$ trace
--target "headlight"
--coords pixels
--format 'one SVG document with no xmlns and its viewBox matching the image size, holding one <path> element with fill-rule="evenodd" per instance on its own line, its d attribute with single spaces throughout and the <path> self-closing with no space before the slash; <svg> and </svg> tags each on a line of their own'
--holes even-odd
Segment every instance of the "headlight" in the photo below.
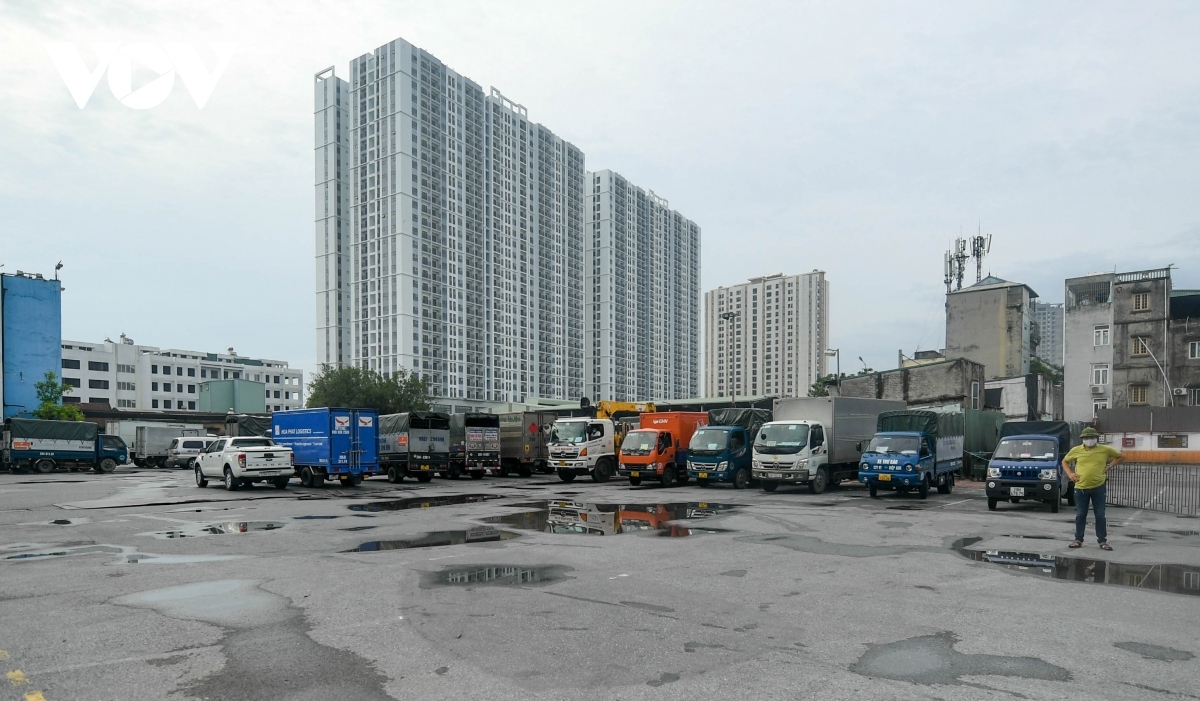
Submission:
<svg viewBox="0 0 1200 701">
<path fill-rule="evenodd" d="M 911 465 L 906 465 L 905 468 L 904 468 L 906 472 L 912 472 L 913 468 L 913 466 Z"/>
<path fill-rule="evenodd" d="M 794 467 L 798 469 L 806 467 L 808 462 L 807 458 L 799 459 L 795 462 Z"/>
<path fill-rule="evenodd" d="M 986 478 L 1001 478 L 1001 472 L 1000 468 L 991 467 L 987 468 Z"/>
<path fill-rule="evenodd" d="M 860 469 L 863 470 L 868 470 L 870 469 L 869 465 L 865 462 L 864 462 L 860 464 Z"/>
<path fill-rule="evenodd" d="M 1039 478 L 1043 480 L 1054 480 L 1058 478 L 1058 473 L 1056 469 L 1044 469 L 1039 471 Z"/>
<path fill-rule="evenodd" d="M 755 469 L 760 469 L 762 464 L 758 461 L 752 461 L 752 467 Z"/>
<path fill-rule="evenodd" d="M 727 469 L 729 465 L 728 461 L 721 461 L 717 466 L 717 472 L 722 471 Z"/>
</svg>

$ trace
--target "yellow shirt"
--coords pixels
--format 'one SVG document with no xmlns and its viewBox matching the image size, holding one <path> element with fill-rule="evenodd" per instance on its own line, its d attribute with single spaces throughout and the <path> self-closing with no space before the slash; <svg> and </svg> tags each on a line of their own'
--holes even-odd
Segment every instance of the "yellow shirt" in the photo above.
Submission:
<svg viewBox="0 0 1200 701">
<path fill-rule="evenodd" d="M 1065 463 L 1074 463 L 1074 471 L 1079 476 L 1075 485 L 1077 489 L 1091 489 L 1104 485 L 1106 480 L 1105 467 L 1109 461 L 1122 455 L 1120 451 L 1103 444 L 1098 444 L 1090 449 L 1082 445 L 1072 448 L 1064 458 Z"/>
</svg>

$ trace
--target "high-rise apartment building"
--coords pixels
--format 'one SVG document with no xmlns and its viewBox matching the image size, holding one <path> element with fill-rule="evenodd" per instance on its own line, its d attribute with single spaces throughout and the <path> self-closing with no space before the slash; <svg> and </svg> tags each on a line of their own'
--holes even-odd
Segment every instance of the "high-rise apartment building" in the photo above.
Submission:
<svg viewBox="0 0 1200 701">
<path fill-rule="evenodd" d="M 1064 366 L 1064 343 L 1063 339 L 1064 319 L 1064 306 L 1061 302 L 1056 304 L 1033 302 L 1034 319 L 1039 331 L 1039 341 L 1036 347 L 1036 356 L 1042 360 L 1060 368 Z"/>
<path fill-rule="evenodd" d="M 329 302 L 332 277 L 322 277 L 327 261 L 324 234 L 329 217 L 321 218 L 325 193 L 343 190 L 349 226 L 343 231 L 342 308 L 342 362 L 389 373 L 403 368 L 428 377 L 435 397 L 498 402 L 521 401 L 528 397 L 575 398 L 583 394 L 584 359 L 583 254 L 585 169 L 582 151 L 531 120 L 523 107 L 453 71 L 431 54 L 399 39 L 351 61 L 348 81 L 340 81 L 330 68 L 317 74 L 318 288 Z M 327 121 L 349 117 L 341 169 L 326 164 L 339 162 L 323 129 Z M 318 350 L 335 321 L 318 302 Z M 348 104 L 346 113 L 330 112 L 329 96 Z"/>
<path fill-rule="evenodd" d="M 828 347 L 829 286 L 823 271 L 815 270 L 807 274 L 787 276 L 782 274 L 753 278 L 747 283 L 708 291 L 705 295 L 705 392 L 706 396 L 750 395 L 805 396 L 813 383 L 826 372 L 825 352 Z"/>
<path fill-rule="evenodd" d="M 351 313 L 349 243 L 351 238 L 349 171 L 350 146 L 349 83 L 336 77 L 332 67 L 317 74 L 315 96 L 315 151 L 316 184 L 315 203 L 316 231 L 316 356 L 318 363 L 338 367 L 348 364 L 350 339 L 348 326 Z"/>
<path fill-rule="evenodd" d="M 586 252 L 584 256 L 585 330 L 585 389 L 589 397 L 622 401 L 668 400 L 695 396 L 698 390 L 700 230 L 696 224 L 668 207 L 668 202 L 651 191 L 636 186 L 609 169 L 588 174 Z"/>
</svg>

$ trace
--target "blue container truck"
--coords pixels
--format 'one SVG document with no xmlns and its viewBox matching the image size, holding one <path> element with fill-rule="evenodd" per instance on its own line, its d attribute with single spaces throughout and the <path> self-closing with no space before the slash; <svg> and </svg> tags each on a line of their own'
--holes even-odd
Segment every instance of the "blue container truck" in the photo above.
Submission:
<svg viewBox="0 0 1200 701">
<path fill-rule="evenodd" d="M 1024 499 L 1041 501 L 1048 504 L 1052 513 L 1058 513 L 1062 498 L 1071 506 L 1075 504 L 1074 485 L 1067 477 L 1061 465 L 1062 459 L 1071 448 L 1080 444 L 1080 434 L 1084 425 L 1080 422 L 1050 421 L 1006 422 L 1001 428 L 1001 438 L 988 464 L 985 487 L 989 510 L 996 510 L 1000 501 L 1017 503 Z"/>
<path fill-rule="evenodd" d="M 939 493 L 950 494 L 954 486 L 955 474 L 962 469 L 965 421 L 962 412 L 939 412 L 924 410 L 900 410 L 880 413 L 877 420 L 877 430 L 862 455 L 859 471 L 859 481 L 867 485 L 871 497 L 877 497 L 879 489 L 901 492 L 916 491 L 921 500 L 926 498 L 931 487 L 936 487 Z"/>
<path fill-rule="evenodd" d="M 699 486 L 706 487 L 713 482 L 731 482 L 734 488 L 745 489 L 751 482 L 753 455 L 751 447 L 761 425 L 772 420 L 772 412 L 766 409 L 744 408 L 723 408 L 708 411 L 708 425 L 697 429 L 690 442 L 687 464 L 688 476 L 697 480 Z"/>
<path fill-rule="evenodd" d="M 345 486 L 357 486 L 365 477 L 381 473 L 378 451 L 378 413 L 373 409 L 315 408 L 276 412 L 271 416 L 271 436 L 276 443 L 292 449 L 296 472 L 305 487 L 321 487 L 326 479 L 336 478 Z"/>
<path fill-rule="evenodd" d="M 72 470 L 90 469 L 102 473 L 111 473 L 128 459 L 128 448 L 120 436 L 100 434 L 97 424 L 84 421 L 80 422 L 13 418 L 4 423 L 2 451 L 0 455 L 6 468 L 15 473 L 33 470 L 40 473 L 48 473 L 62 467 Z"/>
</svg>

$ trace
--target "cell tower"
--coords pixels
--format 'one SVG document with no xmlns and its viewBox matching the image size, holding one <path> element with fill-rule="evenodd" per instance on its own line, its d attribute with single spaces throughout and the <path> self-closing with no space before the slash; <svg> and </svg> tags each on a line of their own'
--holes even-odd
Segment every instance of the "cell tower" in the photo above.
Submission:
<svg viewBox="0 0 1200 701">
<path fill-rule="evenodd" d="M 982 280 L 982 266 L 983 258 L 987 256 L 990 251 L 992 235 L 983 236 L 981 232 L 971 239 L 971 257 L 975 259 L 976 263 L 977 274 L 976 279 L 977 283 Z"/>
<path fill-rule="evenodd" d="M 945 253 L 944 260 L 945 283 L 947 287 L 947 294 L 956 289 L 961 290 L 965 269 L 965 265 L 970 256 L 966 252 L 967 240 L 959 236 L 955 241 L 951 249 Z"/>
</svg>

